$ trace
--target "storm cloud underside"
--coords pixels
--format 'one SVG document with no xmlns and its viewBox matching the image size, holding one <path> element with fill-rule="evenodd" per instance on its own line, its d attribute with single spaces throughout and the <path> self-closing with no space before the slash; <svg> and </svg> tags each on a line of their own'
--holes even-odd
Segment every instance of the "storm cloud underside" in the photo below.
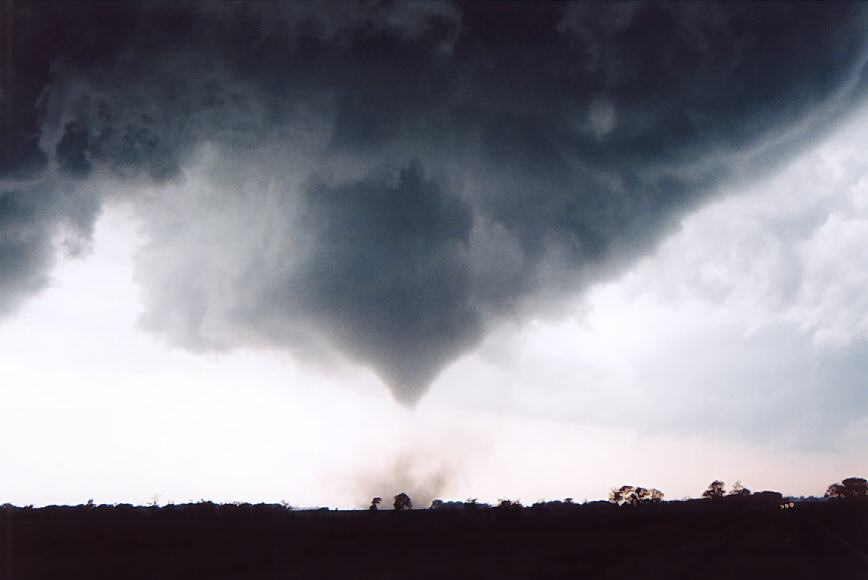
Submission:
<svg viewBox="0 0 868 580">
<path fill-rule="evenodd" d="M 146 327 L 193 351 L 219 351 L 242 347 L 284 348 L 316 358 L 338 353 L 373 368 L 401 401 L 416 401 L 444 366 L 477 344 L 496 320 L 545 313 L 589 283 L 614 274 L 651 249 L 683 216 L 726 183 L 772 169 L 847 113 L 866 90 L 866 10 L 862 4 L 450 4 L 424 3 L 230 4 L 15 4 L 3 84 L 4 140 L 0 172 L 0 314 L 7 314 L 45 286 L 57 256 L 82 253 L 103 204 L 131 203 L 141 217 L 147 242 L 136 259 Z"/>
</svg>

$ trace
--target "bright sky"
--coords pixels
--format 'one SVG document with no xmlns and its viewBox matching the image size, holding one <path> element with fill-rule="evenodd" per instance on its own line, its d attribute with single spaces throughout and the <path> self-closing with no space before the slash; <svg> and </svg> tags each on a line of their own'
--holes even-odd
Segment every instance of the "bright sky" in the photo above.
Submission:
<svg viewBox="0 0 868 580">
<path fill-rule="evenodd" d="M 544 498 L 602 499 L 613 486 L 629 483 L 661 488 L 668 498 L 697 497 L 712 478 L 795 495 L 822 494 L 828 484 L 847 476 L 868 474 L 868 389 L 868 292 L 868 111 L 862 110 L 820 144 L 797 158 L 782 171 L 723 197 L 683 220 L 682 229 L 621 277 L 590 289 L 563 312 L 546 319 L 516 321 L 496 328 L 476 350 L 449 366 L 415 408 L 399 405 L 371 371 L 348 364 L 337 370 L 313 366 L 282 352 L 241 350 L 217 355 L 191 353 L 166 344 L 136 324 L 142 310 L 133 260 L 143 240 L 132 207 L 111 204 L 99 220 L 92 253 L 57 265 L 51 287 L 0 324 L 0 501 L 24 504 L 149 501 L 156 493 L 164 501 L 286 501 L 296 506 L 364 507 L 373 496 L 407 491 L 418 500 L 511 497 L 528 503 Z"/>
</svg>

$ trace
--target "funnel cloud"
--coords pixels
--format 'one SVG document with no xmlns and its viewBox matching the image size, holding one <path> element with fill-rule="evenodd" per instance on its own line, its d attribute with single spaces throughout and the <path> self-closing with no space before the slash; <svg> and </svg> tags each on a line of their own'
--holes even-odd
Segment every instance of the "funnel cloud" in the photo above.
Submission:
<svg viewBox="0 0 868 580">
<path fill-rule="evenodd" d="M 497 320 L 544 314 L 589 284 L 615 274 L 652 249 L 683 217 L 731 180 L 748 181 L 810 143 L 854 107 L 867 88 L 865 4 L 521 3 L 360 2 L 271 4 L 168 3 L 7 3 L 12 23 L 3 80 L 3 146 L 0 162 L 0 315 L 8 315 L 45 286 L 56 260 L 85 253 L 95 221 L 106 204 L 127 203 L 136 209 L 145 239 L 135 265 L 144 307 L 142 325 L 175 345 L 202 352 L 247 348 L 285 349 L 315 359 L 348 358 L 373 369 L 401 402 L 416 402 L 444 367 L 476 346 Z"/>
</svg>

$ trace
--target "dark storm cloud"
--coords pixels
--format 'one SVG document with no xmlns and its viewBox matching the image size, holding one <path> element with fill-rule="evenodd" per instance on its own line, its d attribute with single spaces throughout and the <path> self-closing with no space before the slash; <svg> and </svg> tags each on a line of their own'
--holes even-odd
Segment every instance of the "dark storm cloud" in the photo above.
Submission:
<svg viewBox="0 0 868 580">
<path fill-rule="evenodd" d="M 469 247 L 472 219 L 470 205 L 441 189 L 436 182 L 426 177 L 421 166 L 412 163 L 391 180 L 372 178 L 333 187 L 322 184 L 313 185 L 304 193 L 304 218 L 312 224 L 313 251 L 303 266 L 308 306 L 336 329 L 334 338 L 360 359 L 371 362 L 390 384 L 403 385 L 411 392 L 425 387 L 445 363 L 453 359 L 479 337 L 480 318 L 471 302 Z M 281 292 L 273 298 L 279 303 Z"/>
<path fill-rule="evenodd" d="M 16 306 L 21 297 L 37 290 L 46 283 L 44 270 L 51 257 L 50 243 L 41 224 L 37 226 L 30 225 L 37 220 L 37 211 L 28 197 L 16 192 L 5 191 L 0 193 L 0 225 L 2 233 L 0 240 L 0 270 L 4 274 L 0 280 L 0 312 L 4 312 Z"/>
<path fill-rule="evenodd" d="M 115 195 L 140 201 L 151 239 L 138 258 L 148 326 L 195 350 L 265 345 L 313 351 L 334 348 L 374 368 L 402 400 L 415 400 L 443 366 L 477 343 L 491 320 L 557 305 L 558 299 L 648 251 L 688 211 L 723 182 L 768 168 L 843 114 L 865 90 L 866 11 L 861 4 L 454 4 L 414 3 L 180 4 L 28 4 L 15 9 L 15 56 L 4 87 L 8 130 L 3 164 L 10 200 L 0 223 L 32 233 L 12 238 L 10 257 L 0 261 L 3 288 L 28 293 L 43 285 L 56 221 L 26 208 L 53 205 L 22 185 L 36 174 L 81 187 L 110 181 Z M 94 206 L 75 219 L 86 234 L 97 212 Z"/>
<path fill-rule="evenodd" d="M 48 282 L 48 271 L 53 264 L 58 250 L 67 255 L 75 255 L 83 250 L 83 245 L 90 236 L 94 218 L 99 208 L 99 201 L 92 195 L 54 185 L 47 189 L 44 183 L 37 184 L 12 190 L 0 190 L 0 316 L 19 306 L 23 300 L 45 287 Z"/>
</svg>

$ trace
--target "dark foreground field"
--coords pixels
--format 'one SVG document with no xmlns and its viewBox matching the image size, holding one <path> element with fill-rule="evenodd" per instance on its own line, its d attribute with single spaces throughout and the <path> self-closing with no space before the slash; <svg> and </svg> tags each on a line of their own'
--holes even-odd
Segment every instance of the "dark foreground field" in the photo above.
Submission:
<svg viewBox="0 0 868 580">
<path fill-rule="evenodd" d="M 130 506 L 26 509 L 5 507 L 0 524 L 0 577 L 4 580 L 54 579 L 58 580 L 209 579 L 341 579 L 566 578 L 831 579 L 868 579 L 868 501 L 803 502 L 783 511 L 774 503 L 709 500 L 618 507 L 605 504 L 507 510 L 378 512 L 288 511 L 278 506 L 220 506 L 205 504 L 159 508 L 138 508 Z"/>
</svg>

